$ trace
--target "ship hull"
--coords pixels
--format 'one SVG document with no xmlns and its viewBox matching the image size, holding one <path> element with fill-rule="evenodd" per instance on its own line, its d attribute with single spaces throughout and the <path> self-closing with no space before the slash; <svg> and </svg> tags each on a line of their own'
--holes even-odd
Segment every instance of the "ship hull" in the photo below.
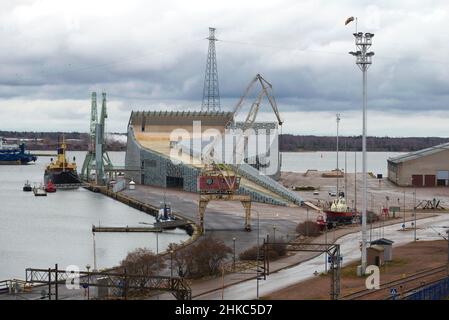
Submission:
<svg viewBox="0 0 449 320">
<path fill-rule="evenodd" d="M 355 213 L 351 211 L 342 212 L 338 212 L 329 210 L 323 210 L 326 215 L 326 222 L 328 225 L 328 227 L 334 224 L 334 223 L 339 224 L 352 224 L 352 222 L 355 216 Z"/>
<path fill-rule="evenodd" d="M 37 157 L 29 154 L 25 154 L 17 152 L 18 153 L 0 153 L 0 165 L 25 165 L 29 163 L 29 162 L 33 162 L 37 160 Z"/>
<path fill-rule="evenodd" d="M 57 189 L 61 189 L 63 188 L 67 189 L 72 188 L 77 188 L 81 185 L 81 181 L 76 171 L 71 171 L 67 170 L 63 171 L 54 171 L 56 170 L 49 171 L 47 170 L 44 175 L 44 181 L 47 185 L 49 180 L 54 184 Z"/>
</svg>

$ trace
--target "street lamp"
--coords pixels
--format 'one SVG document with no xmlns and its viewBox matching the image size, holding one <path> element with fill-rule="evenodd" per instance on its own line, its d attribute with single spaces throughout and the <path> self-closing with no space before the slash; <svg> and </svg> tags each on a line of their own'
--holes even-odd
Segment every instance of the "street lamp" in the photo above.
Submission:
<svg viewBox="0 0 449 320">
<path fill-rule="evenodd" d="M 235 244 L 236 238 L 234 237 L 232 238 L 233 242 L 233 270 L 235 273 L 236 259 L 236 249 Z"/>
<path fill-rule="evenodd" d="M 274 225 L 273 228 L 273 243 L 277 242 L 276 241 L 276 225 Z"/>
<path fill-rule="evenodd" d="M 362 255 L 361 268 L 362 274 L 365 274 L 367 263 L 367 232 L 366 228 L 367 200 L 367 165 L 366 142 L 366 127 L 367 117 L 366 113 L 367 103 L 367 71 L 372 62 L 372 57 L 375 53 L 367 51 L 371 47 L 374 34 L 359 32 L 353 34 L 355 38 L 355 43 L 357 51 L 348 53 L 356 57 L 356 63 L 362 72 L 363 78 L 363 125 L 362 148 L 363 155 L 362 158 L 363 186 L 362 209 Z"/>
<path fill-rule="evenodd" d="M 172 248 L 170 251 L 170 264 L 171 278 L 173 278 L 173 255 L 174 251 Z"/>
<path fill-rule="evenodd" d="M 257 254 L 256 273 L 256 299 L 259 300 L 259 268 L 260 250 L 260 242 L 259 238 L 260 234 L 260 226 L 259 211 L 254 209 L 253 209 L 257 214 Z"/>
<path fill-rule="evenodd" d="M 91 267 L 88 263 L 86 266 L 86 267 L 88 275 L 87 284 L 87 299 L 90 300 L 90 275 L 89 271 Z"/>
<path fill-rule="evenodd" d="M 309 218 L 309 209 L 310 208 L 306 207 L 306 216 L 307 214 L 306 221 L 306 225 L 305 223 L 306 231 L 306 236 L 308 239 L 309 234 L 308 230 Z"/>
</svg>

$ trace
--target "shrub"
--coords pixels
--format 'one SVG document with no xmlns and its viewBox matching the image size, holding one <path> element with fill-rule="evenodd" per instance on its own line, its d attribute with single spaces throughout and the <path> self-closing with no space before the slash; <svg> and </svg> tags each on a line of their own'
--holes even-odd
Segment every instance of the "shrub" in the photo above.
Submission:
<svg viewBox="0 0 449 320">
<path fill-rule="evenodd" d="M 299 223 L 296 228 L 296 232 L 301 235 L 305 236 L 316 237 L 320 235 L 321 233 L 319 225 L 316 222 L 312 221 L 306 221 Z"/>
<path fill-rule="evenodd" d="M 257 245 L 251 247 L 244 251 L 239 254 L 239 259 L 242 260 L 257 260 Z M 262 249 L 261 247 L 260 250 L 259 255 L 261 255 L 263 254 Z"/>
<path fill-rule="evenodd" d="M 173 268 L 177 270 L 178 275 L 182 277 L 187 277 L 198 278 L 206 276 L 215 275 L 221 272 L 220 266 L 232 251 L 230 247 L 226 246 L 222 240 L 210 237 L 206 237 L 197 241 L 196 243 L 184 248 L 177 250 L 173 253 Z M 170 249 L 176 249 L 177 245 L 171 244 Z"/>
<path fill-rule="evenodd" d="M 287 251 L 287 247 L 286 249 L 287 244 L 282 237 L 276 241 L 278 243 L 268 245 L 268 249 L 267 251 L 269 260 L 275 260 L 281 257 L 286 255 Z M 257 245 L 253 246 L 239 254 L 239 259 L 242 260 L 257 260 Z M 264 252 L 264 250 L 262 246 L 260 247 L 259 256 L 263 258 Z"/>
</svg>

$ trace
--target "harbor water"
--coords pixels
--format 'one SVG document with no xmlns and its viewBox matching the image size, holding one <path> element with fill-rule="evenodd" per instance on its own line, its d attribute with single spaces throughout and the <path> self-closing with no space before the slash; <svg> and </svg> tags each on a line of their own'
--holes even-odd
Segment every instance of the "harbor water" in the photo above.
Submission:
<svg viewBox="0 0 449 320">
<path fill-rule="evenodd" d="M 55 193 L 50 193 L 45 197 L 35 197 L 32 192 L 23 192 L 22 187 L 27 179 L 32 185 L 42 183 L 45 165 L 50 161 L 50 157 L 39 157 L 36 164 L 21 166 L 0 165 L 0 280 L 15 278 L 24 279 L 26 267 L 41 268 L 53 267 L 56 262 L 61 269 L 71 265 L 76 265 L 84 271 L 87 264 L 94 267 L 94 239 L 91 231 L 92 225 L 115 226 L 147 226 L 141 223 L 153 223 L 155 219 L 151 216 L 98 193 L 94 193 L 83 188 L 75 190 L 59 190 Z M 97 269 L 111 267 L 119 264 L 129 251 L 142 247 L 162 251 L 172 242 L 178 243 L 189 238 L 184 230 L 177 229 L 165 231 L 158 235 L 154 233 L 95 233 L 95 251 Z M 75 156 L 79 172 L 86 152 L 68 152 L 68 160 Z M 124 152 L 110 152 L 111 160 L 117 165 L 124 165 Z"/>
<path fill-rule="evenodd" d="M 316 152 L 286 152 L 282 153 L 282 171 L 301 172 L 305 172 L 308 170 L 312 170 L 325 171 L 337 169 L 337 152 L 330 152 L 318 151 Z M 387 159 L 393 157 L 404 154 L 399 152 L 367 152 L 367 172 L 371 172 L 374 174 L 383 174 L 383 176 L 387 176 Z M 357 172 L 362 172 L 362 152 L 346 152 L 346 165 L 348 173 L 353 173 L 355 169 L 355 163 L 357 166 Z M 345 152 L 341 151 L 338 155 L 339 168 L 343 170 L 345 169 Z"/>
</svg>

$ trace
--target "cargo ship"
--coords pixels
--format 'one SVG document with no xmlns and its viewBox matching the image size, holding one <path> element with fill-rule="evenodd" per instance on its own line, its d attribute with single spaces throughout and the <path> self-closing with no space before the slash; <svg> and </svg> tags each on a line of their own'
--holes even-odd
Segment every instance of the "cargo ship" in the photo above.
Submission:
<svg viewBox="0 0 449 320">
<path fill-rule="evenodd" d="M 30 162 L 34 162 L 38 159 L 36 156 L 31 154 L 29 151 L 25 151 L 25 144 L 23 143 L 19 145 L 15 144 L 6 144 L 4 139 L 0 137 L 0 164 L 5 164 L 9 165 L 14 164 L 22 165 L 27 164 Z"/>
<path fill-rule="evenodd" d="M 57 157 L 55 161 L 51 158 L 51 163 L 47 166 L 44 175 L 44 181 L 45 185 L 48 185 L 50 181 L 57 189 L 68 189 L 77 188 L 82 185 L 82 184 L 77 172 L 77 167 L 75 162 L 68 162 L 66 156 L 66 151 L 67 147 L 63 139 L 62 145 L 57 149 Z"/>
</svg>

